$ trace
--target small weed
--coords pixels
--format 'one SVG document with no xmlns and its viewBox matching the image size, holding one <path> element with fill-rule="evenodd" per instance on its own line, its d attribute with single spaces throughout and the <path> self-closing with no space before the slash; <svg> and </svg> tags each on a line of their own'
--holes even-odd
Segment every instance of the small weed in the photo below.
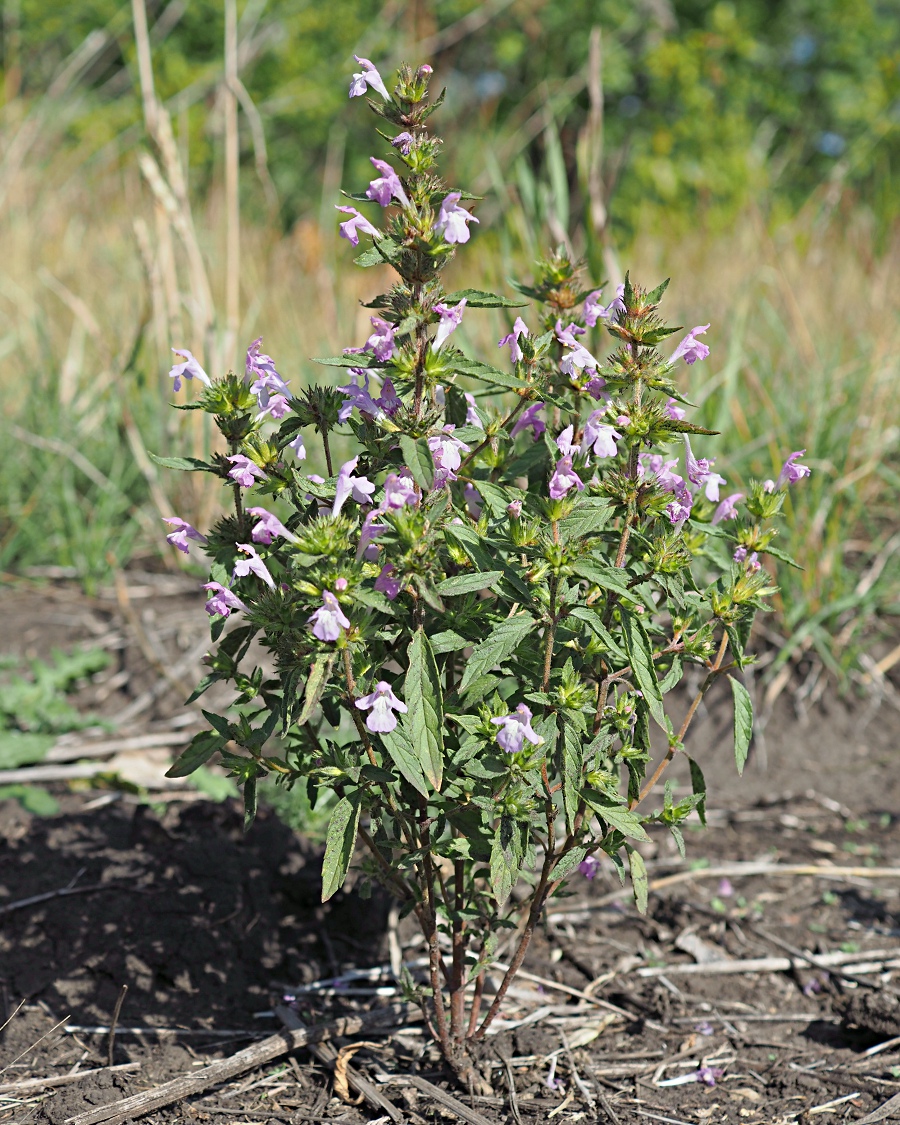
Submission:
<svg viewBox="0 0 900 1125">
<path fill-rule="evenodd" d="M 822 902 L 826 905 L 830 906 L 837 905 L 840 901 L 839 897 L 835 892 L 827 891 L 822 894 Z"/>
</svg>

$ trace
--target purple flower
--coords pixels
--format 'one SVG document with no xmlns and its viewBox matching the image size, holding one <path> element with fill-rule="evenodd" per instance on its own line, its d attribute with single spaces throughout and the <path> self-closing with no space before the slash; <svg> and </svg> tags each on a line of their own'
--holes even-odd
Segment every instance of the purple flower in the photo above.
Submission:
<svg viewBox="0 0 900 1125">
<path fill-rule="evenodd" d="M 237 544 L 237 549 L 248 557 L 236 560 L 232 575 L 232 583 L 236 578 L 247 577 L 251 572 L 255 574 L 271 588 L 275 589 L 275 583 L 268 569 L 254 547 L 249 544 Z"/>
<path fill-rule="evenodd" d="M 216 582 L 210 582 L 203 585 L 204 589 L 213 591 L 213 596 L 206 601 L 205 609 L 209 616 L 217 616 L 228 617 L 233 609 L 247 611 L 247 605 L 227 588 Z"/>
<path fill-rule="evenodd" d="M 477 410 L 476 401 L 473 394 L 466 392 L 464 396 L 467 406 L 466 418 L 465 421 L 466 425 L 472 426 L 484 430 L 482 422 Z"/>
<path fill-rule="evenodd" d="M 534 731 L 531 725 L 532 713 L 526 704 L 520 703 L 512 713 L 500 718 L 494 718 L 490 721 L 501 728 L 496 735 L 497 742 L 503 750 L 511 754 L 521 751 L 525 738 L 533 745 L 538 745 L 543 741 Z"/>
<path fill-rule="evenodd" d="M 604 308 L 600 302 L 602 290 L 594 291 L 585 299 L 584 310 L 584 321 L 590 327 L 595 327 L 598 319 L 609 319 L 619 312 L 626 310 L 622 298 L 624 294 L 624 284 L 617 286 L 616 295 L 611 303 Z"/>
<path fill-rule="evenodd" d="M 380 396 L 375 401 L 376 405 L 382 409 L 389 417 L 393 417 L 398 411 L 403 404 L 402 401 L 398 395 L 391 379 L 387 378 L 382 385 Z"/>
<path fill-rule="evenodd" d="M 392 358 L 395 352 L 394 336 L 396 326 L 378 317 L 372 316 L 370 321 L 375 331 L 368 337 L 363 351 L 372 351 L 376 359 L 380 362 L 387 362 Z"/>
<path fill-rule="evenodd" d="M 577 379 L 580 371 L 587 369 L 595 371 L 600 365 L 599 361 L 585 348 L 580 344 L 576 343 L 572 349 L 564 355 L 560 363 L 560 370 L 572 380 Z"/>
<path fill-rule="evenodd" d="M 258 421 L 267 415 L 272 417 L 275 420 L 279 420 L 287 414 L 290 410 L 290 405 L 286 397 L 281 394 L 277 394 L 268 399 L 267 403 L 257 415 L 255 420 Z"/>
<path fill-rule="evenodd" d="M 808 466 L 795 464 L 796 459 L 804 455 L 806 450 L 791 452 L 785 461 L 775 484 L 776 490 L 794 483 L 810 475 L 811 471 Z"/>
<path fill-rule="evenodd" d="M 458 205 L 461 197 L 461 192 L 452 192 L 445 197 L 441 204 L 437 221 L 434 226 L 435 233 L 443 236 L 446 242 L 451 244 L 464 243 L 470 239 L 470 233 L 467 224 L 471 222 L 479 223 L 479 219 Z"/>
<path fill-rule="evenodd" d="M 290 541 L 296 541 L 296 536 L 292 534 L 276 516 L 261 507 L 249 507 L 248 513 L 257 517 L 259 521 L 253 528 L 251 534 L 252 541 L 266 545 L 270 545 L 276 536 L 280 536 Z"/>
<path fill-rule="evenodd" d="M 579 872 L 587 879 L 592 880 L 595 876 L 600 868 L 600 862 L 595 855 L 588 855 L 579 863 L 578 868 Z"/>
<path fill-rule="evenodd" d="M 379 575 L 376 579 L 374 585 L 375 590 L 385 594 L 387 598 L 391 601 L 395 600 L 400 593 L 401 587 L 400 581 L 393 577 L 395 569 L 393 565 L 389 563 L 383 566 Z"/>
<path fill-rule="evenodd" d="M 354 73 L 349 92 L 349 98 L 365 95 L 368 87 L 376 90 L 386 102 L 392 101 L 380 74 L 374 65 L 370 60 L 354 55 L 354 58 L 361 68 L 361 72 Z"/>
<path fill-rule="evenodd" d="M 718 884 L 717 895 L 722 898 L 732 897 L 734 893 L 734 889 L 729 879 L 723 877 Z"/>
<path fill-rule="evenodd" d="M 399 150 L 404 156 L 409 155 L 411 145 L 414 139 L 411 133 L 404 131 L 399 134 L 390 141 L 391 145 Z"/>
<path fill-rule="evenodd" d="M 519 520 L 521 516 L 523 504 L 522 500 L 516 500 L 507 505 L 507 513 L 511 520 Z"/>
<path fill-rule="evenodd" d="M 387 733 L 393 731 L 397 725 L 397 719 L 394 712 L 406 713 L 409 708 L 393 692 L 390 685 L 385 681 L 380 681 L 371 694 L 355 701 L 355 706 L 361 710 L 371 710 L 366 720 L 366 726 L 370 731 L 378 733 Z"/>
<path fill-rule="evenodd" d="M 738 546 L 733 555 L 733 561 L 739 564 L 745 564 L 747 570 L 754 572 L 759 570 L 761 566 L 759 562 L 757 552 L 754 552 L 748 556 L 748 552 L 746 546 Z"/>
<path fill-rule="evenodd" d="M 684 434 L 684 440 L 686 452 L 685 456 L 688 479 L 696 486 L 703 486 L 710 474 L 712 462 L 706 459 L 696 459 L 693 454 L 688 435 Z"/>
<path fill-rule="evenodd" d="M 341 609 L 337 599 L 332 592 L 325 590 L 322 595 L 323 605 L 308 618 L 308 623 L 313 623 L 312 632 L 313 636 L 322 641 L 333 642 L 339 639 L 341 628 L 348 629 L 351 624 Z"/>
<path fill-rule="evenodd" d="M 701 1082 L 710 1087 L 715 1087 L 717 1079 L 721 1079 L 725 1071 L 721 1068 L 704 1066 L 699 1068 L 696 1073 L 696 1081 Z"/>
<path fill-rule="evenodd" d="M 373 541 L 387 529 L 386 524 L 378 522 L 378 518 L 383 512 L 374 510 L 367 513 L 362 526 L 359 543 L 356 554 L 357 560 L 363 557 L 373 562 L 378 556 L 379 549 Z"/>
<path fill-rule="evenodd" d="M 573 486 L 579 491 L 583 491 L 585 486 L 573 468 L 571 455 L 565 455 L 557 463 L 549 484 L 549 494 L 552 499 L 562 499 Z"/>
<path fill-rule="evenodd" d="M 371 157 L 370 160 L 374 167 L 381 173 L 380 177 L 372 180 L 366 192 L 368 198 L 379 203 L 383 207 L 387 207 L 391 202 L 392 198 L 396 198 L 404 207 L 409 207 L 410 203 L 397 173 L 387 162 Z"/>
<path fill-rule="evenodd" d="M 431 451 L 435 468 L 440 471 L 441 483 L 456 480 L 456 471 L 461 465 L 460 451 L 470 452 L 470 447 L 459 439 L 453 436 L 454 424 L 448 424 L 443 427 L 443 432 L 428 438 L 428 446 Z M 436 478 L 435 487 L 439 487 Z"/>
<path fill-rule="evenodd" d="M 612 426 L 601 421 L 604 416 L 604 411 L 596 410 L 588 417 L 585 427 L 582 445 L 587 448 L 592 447 L 595 456 L 599 458 L 608 458 L 617 456 L 616 441 L 621 439 L 622 435 Z"/>
<path fill-rule="evenodd" d="M 704 360 L 710 353 L 709 347 L 694 338 L 705 333 L 711 324 L 694 327 L 678 345 L 670 358 L 669 363 L 674 364 L 678 359 L 683 357 L 689 366 L 700 360 Z"/>
<path fill-rule="evenodd" d="M 715 525 L 726 519 L 732 519 L 737 517 L 737 503 L 744 498 L 744 494 L 738 492 L 730 495 L 721 501 L 718 505 L 713 515 L 711 522 Z"/>
<path fill-rule="evenodd" d="M 470 483 L 466 483 L 464 489 L 464 496 L 466 503 L 468 512 L 473 519 L 478 520 L 481 515 L 481 495 L 475 486 Z"/>
<path fill-rule="evenodd" d="M 306 460 L 307 454 L 302 434 L 299 432 L 292 442 L 289 443 L 287 447 L 293 450 L 298 460 Z"/>
<path fill-rule="evenodd" d="M 176 529 L 166 535 L 167 541 L 183 553 L 189 554 L 189 545 L 188 540 L 194 540 L 204 544 L 208 542 L 207 538 L 189 523 L 178 517 L 164 517 L 162 520 Z"/>
<path fill-rule="evenodd" d="M 358 456 L 341 465 L 336 484 L 336 492 L 332 510 L 332 516 L 338 516 L 346 500 L 352 496 L 355 501 L 361 504 L 368 503 L 377 486 L 364 477 L 356 477 L 352 476 L 358 462 Z"/>
<path fill-rule="evenodd" d="M 726 480 L 717 473 L 711 472 L 707 478 L 704 487 L 704 492 L 707 500 L 711 502 L 718 503 L 720 498 L 720 486 L 725 484 Z"/>
<path fill-rule="evenodd" d="M 181 389 L 182 378 L 190 380 L 196 378 L 207 386 L 211 386 L 211 381 L 206 373 L 189 350 L 178 348 L 173 348 L 174 355 L 184 357 L 181 363 L 176 362 L 169 371 L 169 377 L 174 378 L 173 391 L 177 392 Z"/>
<path fill-rule="evenodd" d="M 561 319 L 557 318 L 554 331 L 557 339 L 562 345 L 572 348 L 576 348 L 580 346 L 575 336 L 586 334 L 586 330 L 574 322 L 563 328 Z"/>
<path fill-rule="evenodd" d="M 266 475 L 264 471 L 245 455 L 241 454 L 227 456 L 228 461 L 232 462 L 233 466 L 227 475 L 242 487 L 251 487 L 255 479 L 266 480 Z"/>
<path fill-rule="evenodd" d="M 569 424 L 558 436 L 556 440 L 557 447 L 564 456 L 573 455 L 577 455 L 580 451 L 580 445 L 574 445 L 572 441 L 574 434 L 574 426 Z"/>
<path fill-rule="evenodd" d="M 670 397 L 667 402 L 663 412 L 665 416 L 672 420 L 680 421 L 685 419 L 686 415 L 686 411 L 678 405 L 676 400 Z"/>
<path fill-rule="evenodd" d="M 607 385 L 605 380 L 601 376 L 594 374 L 588 381 L 583 388 L 594 400 L 608 402 L 610 401 L 610 396 L 605 389 Z"/>
<path fill-rule="evenodd" d="M 698 1034 L 705 1036 L 710 1036 L 714 1034 L 714 1027 L 707 1021 L 702 1021 L 695 1026 L 695 1029 Z"/>
<path fill-rule="evenodd" d="M 546 424 L 537 416 L 544 408 L 544 402 L 536 402 L 526 408 L 517 420 L 511 431 L 511 438 L 526 429 L 532 428 L 533 440 L 537 441 L 546 429 Z"/>
<path fill-rule="evenodd" d="M 277 371 L 272 357 L 261 352 L 262 337 L 258 337 L 247 349 L 245 364 L 245 383 L 254 380 L 251 390 L 257 397 L 260 408 L 265 409 L 269 402 L 269 392 L 290 396 L 290 391 L 287 384 Z"/>
<path fill-rule="evenodd" d="M 347 239 L 354 247 L 359 245 L 359 232 L 370 235 L 375 238 L 380 237 L 381 232 L 352 206 L 340 206 L 336 205 L 336 209 L 353 217 L 339 224 L 340 237 Z"/>
<path fill-rule="evenodd" d="M 682 480 L 674 489 L 675 499 L 666 506 L 666 513 L 671 522 L 677 527 L 684 523 L 690 516 L 693 502 L 693 496 Z"/>
<path fill-rule="evenodd" d="M 383 413 L 381 406 L 373 399 L 369 390 L 369 375 L 367 371 L 359 369 L 352 369 L 351 381 L 348 385 L 336 388 L 339 392 L 347 396 L 347 400 L 342 405 L 339 410 L 338 418 L 340 422 L 347 422 L 354 408 L 363 413 L 369 414 L 376 418 L 380 418 Z M 364 384 L 360 387 L 359 382 L 360 377 L 364 379 Z"/>
<path fill-rule="evenodd" d="M 564 1088 L 564 1084 L 561 1079 L 557 1079 L 555 1076 L 558 1056 L 555 1053 L 552 1057 L 547 1077 L 545 1081 L 545 1085 L 549 1090 L 557 1091 Z"/>
<path fill-rule="evenodd" d="M 442 303 L 435 304 L 432 311 L 438 313 L 440 320 L 432 345 L 434 351 L 438 351 L 446 340 L 456 329 L 460 324 L 466 304 L 466 298 L 463 298 L 453 309 Z"/>
<path fill-rule="evenodd" d="M 499 341 L 498 347 L 510 346 L 510 357 L 513 364 L 518 363 L 523 357 L 523 353 L 518 341 L 520 336 L 529 337 L 529 330 L 521 317 L 517 317 L 511 332 Z"/>
<path fill-rule="evenodd" d="M 390 473 L 385 482 L 385 496 L 381 506 L 383 511 L 392 509 L 399 510 L 406 506 L 416 507 L 420 500 L 413 480 L 405 468 L 400 474 Z"/>
</svg>

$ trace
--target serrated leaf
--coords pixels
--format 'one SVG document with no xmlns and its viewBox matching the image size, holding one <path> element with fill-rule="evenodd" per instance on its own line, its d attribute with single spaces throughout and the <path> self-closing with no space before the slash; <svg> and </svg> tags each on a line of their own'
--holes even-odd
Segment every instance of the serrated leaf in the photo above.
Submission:
<svg viewBox="0 0 900 1125">
<path fill-rule="evenodd" d="M 627 661 L 627 656 L 625 652 L 603 623 L 601 615 L 593 607 L 583 606 L 576 606 L 570 611 L 569 616 L 584 621 L 601 641 L 607 650 L 616 660 Z"/>
<path fill-rule="evenodd" d="M 490 863 L 491 887 L 498 906 L 502 906 L 507 899 L 517 879 L 523 858 L 522 835 L 519 824 L 510 816 L 502 815 L 496 829 L 492 846 Z"/>
<path fill-rule="evenodd" d="M 698 763 L 692 758 L 688 756 L 693 795 L 701 797 L 696 804 L 696 809 L 701 822 L 705 827 L 706 823 L 706 807 L 705 803 L 707 790 L 704 775 Z"/>
<path fill-rule="evenodd" d="M 572 834 L 574 830 L 574 824 L 579 802 L 583 753 L 581 736 L 569 723 L 565 723 L 563 729 L 562 752 L 562 792 L 567 831 Z"/>
<path fill-rule="evenodd" d="M 566 853 L 555 866 L 552 873 L 552 878 L 555 883 L 558 880 L 565 879 L 582 861 L 587 853 L 584 847 L 576 846 Z"/>
<path fill-rule="evenodd" d="M 671 667 L 659 684 L 661 693 L 664 695 L 673 689 L 679 683 L 682 678 L 684 669 L 682 657 L 676 654 L 673 658 Z"/>
<path fill-rule="evenodd" d="M 203 678 L 185 702 L 185 705 L 192 703 L 207 691 L 211 686 L 222 678 L 218 673 L 211 673 Z"/>
<path fill-rule="evenodd" d="M 753 710 L 752 701 L 748 691 L 739 681 L 729 675 L 728 678 L 731 684 L 734 706 L 734 740 L 735 760 L 739 776 L 743 773 L 749 750 L 753 726 Z"/>
<path fill-rule="evenodd" d="M 775 547 L 769 546 L 764 548 L 759 548 L 762 552 L 770 555 L 777 559 L 786 563 L 792 567 L 801 570 L 805 569 L 798 563 L 787 553 Z"/>
<path fill-rule="evenodd" d="M 233 737 L 232 725 L 224 717 L 202 709 L 202 713 L 213 728 L 227 741 Z"/>
<path fill-rule="evenodd" d="M 446 295 L 442 298 L 445 304 L 455 303 L 466 298 L 468 308 L 521 308 L 526 306 L 494 293 L 473 289 L 462 289 Z"/>
<path fill-rule="evenodd" d="M 440 679 L 432 651 L 424 630 L 420 628 L 414 635 L 407 649 L 408 669 L 405 681 L 404 700 L 408 708 L 407 722 L 414 752 L 425 776 L 437 792 L 441 790 L 443 759 L 443 714 Z"/>
<path fill-rule="evenodd" d="M 622 568 L 602 566 L 592 562 L 583 560 L 576 563 L 573 569 L 576 574 L 606 590 L 614 592 L 620 597 L 633 599 L 637 596 L 628 588 L 626 572 Z"/>
<path fill-rule="evenodd" d="M 425 797 L 429 796 L 430 791 L 418 758 L 414 752 L 410 738 L 405 724 L 397 727 L 391 732 L 381 732 L 380 737 L 386 752 L 401 774 L 412 787 Z"/>
<path fill-rule="evenodd" d="M 660 423 L 660 429 L 674 433 L 680 433 L 697 434 L 711 436 L 717 436 L 720 432 L 704 428 L 692 423 L 682 420 L 670 419 L 666 418 L 665 421 Z"/>
<path fill-rule="evenodd" d="M 406 434 L 400 436 L 400 444 L 405 463 L 417 484 L 426 492 L 432 489 L 434 469 L 432 455 L 425 438 L 414 439 Z"/>
<path fill-rule="evenodd" d="M 342 797 L 334 809 L 328 826 L 322 876 L 322 902 L 328 901 L 342 886 L 346 878 L 354 851 L 360 812 L 360 798 L 358 792 L 348 796 Z"/>
<path fill-rule="evenodd" d="M 298 726 L 302 726 L 308 722 L 316 705 L 319 701 L 330 677 L 335 658 L 334 653 L 321 653 L 316 659 L 311 669 L 307 680 L 302 711 L 296 722 Z"/>
<path fill-rule="evenodd" d="M 460 373 L 472 376 L 492 385 L 504 387 L 505 389 L 518 390 L 525 389 L 526 385 L 517 377 L 488 365 L 461 355 L 456 354 L 448 357 L 448 362 L 452 369 Z"/>
<path fill-rule="evenodd" d="M 536 626 L 534 619 L 528 615 L 516 615 L 515 617 L 506 619 L 493 627 L 489 635 L 481 643 L 477 645 L 467 663 L 460 687 L 460 693 L 465 692 L 468 686 L 511 655 L 518 645 Z"/>
<path fill-rule="evenodd" d="M 630 870 L 636 905 L 639 912 L 644 915 L 647 911 L 649 888 L 649 883 L 646 866 L 640 854 L 636 849 L 626 846 L 630 861 Z"/>
<path fill-rule="evenodd" d="M 178 778 L 187 776 L 206 763 L 213 754 L 224 746 L 227 739 L 213 731 L 202 731 L 193 737 L 190 743 L 165 774 L 169 778 Z"/>
<path fill-rule="evenodd" d="M 582 795 L 587 804 L 591 807 L 596 814 L 624 835 L 637 840 L 646 841 L 648 837 L 638 816 L 628 809 L 625 805 L 616 803 L 604 794 L 594 789 L 585 789 Z"/>
<path fill-rule="evenodd" d="M 186 471 L 207 471 L 218 475 L 220 471 L 219 467 L 196 458 L 166 457 L 160 457 L 150 452 L 149 456 L 154 462 L 162 467 Z"/>
<path fill-rule="evenodd" d="M 503 575 L 503 571 L 485 571 L 458 575 L 444 580 L 437 585 L 436 589 L 439 594 L 447 596 L 468 594 L 492 587 Z"/>
<path fill-rule="evenodd" d="M 599 498 L 591 498 L 580 503 L 573 513 L 559 522 L 559 530 L 563 542 L 580 539 L 598 532 L 603 529 L 608 522 L 613 512 L 613 508 L 608 500 Z"/>
<path fill-rule="evenodd" d="M 647 293 L 646 297 L 647 303 L 658 304 L 666 290 L 670 282 L 670 278 L 667 278 L 651 291 Z"/>
<path fill-rule="evenodd" d="M 651 715 L 661 728 L 667 730 L 661 692 L 656 676 L 650 642 L 642 622 L 632 614 L 623 612 L 621 616 L 622 624 L 622 635 L 634 678 L 643 694 Z"/>
<path fill-rule="evenodd" d="M 461 635 L 451 630 L 447 630 L 434 635 L 430 638 L 433 654 L 438 655 L 459 651 L 474 643 Z"/>
<path fill-rule="evenodd" d="M 383 363 L 375 359 L 373 355 L 361 353 L 345 354 L 334 357 L 312 357 L 310 361 L 322 365 L 346 368 L 352 367 L 357 368 L 384 367 Z"/>
</svg>

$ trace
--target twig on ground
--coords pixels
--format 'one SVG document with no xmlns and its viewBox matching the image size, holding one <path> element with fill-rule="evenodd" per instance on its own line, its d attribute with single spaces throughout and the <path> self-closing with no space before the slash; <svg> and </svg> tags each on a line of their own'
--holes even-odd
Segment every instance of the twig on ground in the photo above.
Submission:
<svg viewBox="0 0 900 1125">
<path fill-rule="evenodd" d="M 80 894 L 111 890 L 124 891 L 131 893 L 146 893 L 140 888 L 129 887 L 121 884 L 108 883 L 77 886 L 68 886 L 57 890 L 36 895 L 0 907 L 0 917 L 39 903 L 57 898 Z M 0 777 L 4 776 L 0 770 Z"/>
<path fill-rule="evenodd" d="M 806 953 L 783 939 L 755 925 L 749 925 L 751 932 L 791 954 L 802 959 L 814 967 L 824 969 L 832 974 L 866 987 L 881 990 L 893 995 L 898 995 L 898 991 L 885 985 L 880 981 L 869 981 L 859 975 L 863 972 L 879 971 L 877 968 L 869 969 L 869 962 L 877 962 L 880 953 L 867 953 L 863 951 L 844 956 L 851 958 L 868 957 L 870 961 L 854 965 L 855 971 L 833 967 L 828 965 L 828 955 L 814 955 Z M 900 967 L 900 960 L 895 959 L 883 962 L 886 969 Z"/>
<path fill-rule="evenodd" d="M 66 1125 L 99 1125 L 104 1122 L 114 1125 L 121 1125 L 130 1118 L 137 1117 L 203 1091 L 293 1050 L 336 1037 L 347 1036 L 396 1020 L 400 1012 L 395 1006 L 359 1016 L 345 1017 L 309 1030 L 284 1031 L 191 1073 L 183 1075 L 155 1088 L 67 1119 Z M 403 1019 L 412 1018 L 404 1005 Z"/>
<path fill-rule="evenodd" d="M 886 968 L 900 968 L 900 959 L 896 956 L 897 950 L 880 950 L 851 953 L 835 952 L 814 957 L 792 947 L 792 957 L 770 957 L 735 960 L 725 960 L 700 963 L 687 963 L 645 967 L 635 970 L 637 976 L 642 978 L 659 977 L 672 974 L 695 975 L 713 974 L 717 975 L 753 972 L 781 972 L 804 967 L 810 964 L 831 972 L 843 965 L 853 965 L 856 971 L 879 972 Z"/>
<path fill-rule="evenodd" d="M 469 1125 L 492 1125 L 489 1121 L 482 1115 L 445 1091 L 418 1075 L 408 1075 L 406 1081 L 441 1105 L 455 1113 Z"/>
<path fill-rule="evenodd" d="M 515 1125 L 522 1125 L 522 1121 L 518 1103 L 518 1099 L 514 1076 L 509 1057 L 501 1053 L 498 1049 L 497 1053 L 504 1070 L 507 1082 L 509 1093 L 509 1102 L 512 1115 Z"/>
<path fill-rule="evenodd" d="M 205 1037 L 210 1039 L 247 1038 L 258 1038 L 266 1034 L 258 1030 L 224 1030 L 190 1029 L 144 1026 L 132 1026 L 130 1027 L 118 1027 L 115 1032 L 119 1035 L 153 1035 L 183 1037 Z M 108 1035 L 112 1029 L 111 1025 L 68 1025 L 65 1030 L 65 1034 Z"/>
<path fill-rule="evenodd" d="M 50 1035 L 64 1025 L 70 1017 L 66 1016 L 62 1020 L 58 1022 L 21 1053 L 0 1069 L 0 1073 L 3 1073 L 20 1060 Z"/>
<path fill-rule="evenodd" d="M 592 1111 L 595 1109 L 595 1102 L 593 1097 L 588 1088 L 579 1075 L 572 1052 L 570 1048 L 564 1032 L 560 1031 L 561 1037 L 565 1054 L 569 1063 L 572 1079 L 574 1083 Z"/>
<path fill-rule="evenodd" d="M 119 993 L 114 1010 L 109 1032 L 108 1051 L 108 1066 L 112 1067 L 114 1063 L 114 1052 L 116 1029 L 123 1004 L 128 991 L 128 984 L 123 984 Z"/>
<path fill-rule="evenodd" d="M 868 1048 L 862 1052 L 863 1056 L 869 1057 L 887 1050 L 900 1046 L 900 1035 L 881 1043 Z"/>
<path fill-rule="evenodd" d="M 900 1094 L 896 1094 L 876 1110 L 858 1121 L 855 1125 L 876 1125 L 876 1123 L 890 1119 L 900 1112 Z"/>
<path fill-rule="evenodd" d="M 595 997 L 585 992 L 555 981 L 528 972 L 520 969 L 516 976 L 520 979 L 527 980 L 566 994 L 571 995 L 632 1021 L 635 1017 L 633 1013 L 608 1002 Z M 491 967 L 502 972 L 507 970 L 508 966 L 499 962 L 494 962 Z M 665 1030 L 661 1025 L 650 1021 L 646 1021 L 647 1026 L 655 1030 Z"/>
<path fill-rule="evenodd" d="M 172 747 L 179 747 L 193 738 L 193 731 L 174 731 L 168 732 L 152 733 L 128 738 L 112 739 L 95 742 L 84 742 L 72 744 L 58 744 L 50 749 L 42 761 L 47 764 L 71 762 L 86 758 L 97 758 L 111 756 L 119 752 L 147 749 L 162 749 Z"/>
<path fill-rule="evenodd" d="M 113 1066 L 96 1068 L 43 1078 L 34 1078 L 21 1080 L 13 1083 L 0 1084 L 0 1094 L 24 1093 L 29 1091 L 66 1085 L 100 1074 L 134 1072 L 140 1069 L 142 1064 L 138 1062 L 131 1062 Z"/>
</svg>

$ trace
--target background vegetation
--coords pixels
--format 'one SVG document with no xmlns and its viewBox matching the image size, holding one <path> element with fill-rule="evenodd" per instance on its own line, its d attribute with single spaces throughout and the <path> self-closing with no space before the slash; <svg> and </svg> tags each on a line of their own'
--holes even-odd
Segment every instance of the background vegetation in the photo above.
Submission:
<svg viewBox="0 0 900 1125">
<path fill-rule="evenodd" d="M 806 448 L 815 476 L 793 498 L 794 551 L 806 569 L 788 574 L 772 635 L 779 638 L 781 661 L 812 648 L 837 671 L 858 663 L 875 630 L 888 629 L 900 607 L 900 539 L 896 500 L 900 474 L 898 162 L 900 158 L 900 25 L 894 0 L 387 0 L 377 12 L 367 0 L 241 0 L 237 4 L 237 81 L 225 82 L 225 0 L 147 0 L 148 52 L 155 86 L 142 85 L 132 3 L 115 0 L 3 0 L 3 107 L 0 116 L 0 571 L 63 569 L 91 585 L 134 558 L 180 565 L 165 549 L 160 514 L 206 520 L 219 495 L 157 474 L 148 455 L 209 440 L 189 416 L 168 410 L 170 344 L 191 347 L 214 372 L 239 362 L 240 346 L 260 333 L 294 388 L 327 375 L 306 360 L 365 339 L 366 311 L 356 304 L 380 291 L 385 278 L 348 268 L 351 254 L 337 239 L 333 205 L 369 178 L 365 123 L 346 101 L 354 51 L 388 71 L 402 59 L 432 62 L 449 95 L 439 118 L 450 178 L 485 198 L 476 205 L 481 224 L 457 266 L 460 283 L 503 289 L 549 245 L 569 236 L 595 279 L 617 279 L 626 267 L 645 284 L 673 275 L 673 315 L 688 325 L 712 321 L 698 420 L 726 433 L 728 483 L 774 472 L 785 450 Z M 238 102 L 240 261 L 234 258 L 234 200 L 225 189 L 231 96 Z M 506 329 L 498 313 L 467 317 L 464 343 L 490 352 Z M 229 275 L 239 278 L 237 319 L 229 297 Z"/>
</svg>

